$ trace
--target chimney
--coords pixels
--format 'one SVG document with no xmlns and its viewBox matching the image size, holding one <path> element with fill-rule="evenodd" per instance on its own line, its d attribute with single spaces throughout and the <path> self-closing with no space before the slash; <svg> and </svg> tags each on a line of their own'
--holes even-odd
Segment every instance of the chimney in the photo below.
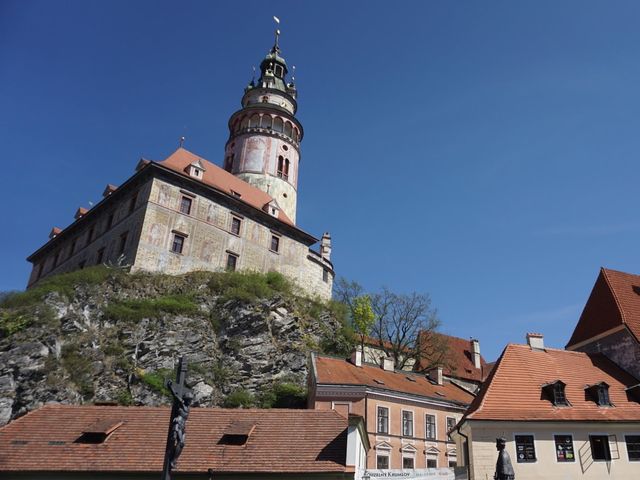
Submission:
<svg viewBox="0 0 640 480">
<path fill-rule="evenodd" d="M 526 336 L 528 345 L 530 346 L 532 350 L 539 350 L 544 351 L 544 338 L 542 334 L 538 333 L 527 333 Z"/>
<path fill-rule="evenodd" d="M 470 342 L 471 346 L 471 351 L 474 364 L 475 369 L 479 369 L 481 368 L 481 364 L 480 349 L 479 342 L 476 338 L 471 338 Z"/>
<path fill-rule="evenodd" d="M 322 237 L 321 241 L 320 250 L 321 257 L 327 260 L 330 260 L 331 252 L 331 236 L 329 232 L 325 232 Z"/>
<path fill-rule="evenodd" d="M 427 376 L 438 385 L 443 385 L 443 368 L 442 366 L 438 366 L 432 368 L 427 371 Z"/>
<path fill-rule="evenodd" d="M 394 371 L 394 361 L 391 357 L 385 356 L 383 355 L 380 360 L 381 364 L 381 368 L 386 371 Z"/>
<path fill-rule="evenodd" d="M 351 363 L 355 365 L 357 367 L 361 367 L 362 365 L 362 357 L 363 357 L 361 349 L 357 348 L 352 352 L 351 357 Z"/>
<path fill-rule="evenodd" d="M 62 230 L 61 229 L 57 227 L 53 227 L 50 232 L 49 234 L 49 238 L 52 239 L 54 238 L 61 233 Z"/>
<path fill-rule="evenodd" d="M 74 218 L 77 220 L 83 217 L 88 211 L 86 208 L 80 207 L 75 211 Z"/>
</svg>

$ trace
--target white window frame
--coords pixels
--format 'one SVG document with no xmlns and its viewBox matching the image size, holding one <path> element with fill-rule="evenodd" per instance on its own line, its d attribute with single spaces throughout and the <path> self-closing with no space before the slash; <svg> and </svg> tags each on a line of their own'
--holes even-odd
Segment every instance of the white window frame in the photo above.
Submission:
<svg viewBox="0 0 640 480">
<path fill-rule="evenodd" d="M 427 449 L 425 453 L 425 468 L 439 468 L 439 459 L 440 453 L 437 449 L 432 447 L 431 449 Z M 428 467 L 428 460 L 435 460 L 437 466 L 433 467 Z"/>
<path fill-rule="evenodd" d="M 387 459 L 388 468 L 386 469 L 381 469 L 384 470 L 390 470 L 391 468 L 391 461 L 390 451 L 388 450 L 382 450 L 380 451 L 384 453 L 378 453 L 380 452 L 376 451 L 376 469 L 380 469 L 378 467 L 378 458 L 381 457 L 386 457 Z"/>
<path fill-rule="evenodd" d="M 624 432 L 620 435 L 624 438 L 624 446 L 626 454 L 626 461 L 632 464 L 640 463 L 640 459 L 636 460 L 630 460 L 629 455 L 628 446 L 626 438 L 628 436 L 640 436 L 640 432 Z"/>
<path fill-rule="evenodd" d="M 415 454 L 411 454 L 403 453 L 402 456 L 402 462 L 401 469 L 404 470 L 414 470 L 416 469 L 415 458 Z M 413 468 L 405 468 L 404 466 L 404 462 L 405 458 L 407 459 L 411 459 L 413 462 Z"/>
<path fill-rule="evenodd" d="M 415 431 L 415 412 L 412 410 L 405 409 L 401 409 L 401 436 L 407 438 L 416 438 Z M 405 412 L 411 414 L 411 435 L 405 435 L 404 422 L 404 416 Z"/>
<path fill-rule="evenodd" d="M 438 427 L 437 423 L 438 421 L 438 417 L 436 412 L 430 413 L 432 412 L 425 412 L 425 418 L 424 416 L 425 424 L 425 440 L 428 441 L 437 441 L 438 437 Z M 434 418 L 434 437 L 432 438 L 428 438 L 426 434 L 427 432 L 427 424 L 426 415 L 432 415 Z"/>
<path fill-rule="evenodd" d="M 445 422 L 445 437 L 446 435 L 445 441 L 448 442 L 453 442 L 453 441 L 449 436 L 449 430 L 448 419 L 453 419 L 453 426 L 454 428 L 458 421 L 455 416 L 446 415 Z"/>
<path fill-rule="evenodd" d="M 390 409 L 388 406 L 382 405 L 376 405 L 376 427 L 375 431 L 377 434 L 390 435 L 390 423 L 391 425 L 390 416 Z M 379 415 L 379 409 L 380 409 L 383 408 L 387 410 L 386 425 L 386 432 L 384 432 L 380 431 L 379 426 L 380 425 L 379 420 L 380 416 Z"/>
</svg>

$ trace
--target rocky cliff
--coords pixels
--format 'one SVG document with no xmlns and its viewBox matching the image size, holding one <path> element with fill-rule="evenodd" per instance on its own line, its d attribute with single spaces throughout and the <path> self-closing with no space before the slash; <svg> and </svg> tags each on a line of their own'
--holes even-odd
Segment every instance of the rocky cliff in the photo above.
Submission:
<svg viewBox="0 0 640 480">
<path fill-rule="evenodd" d="M 177 356 L 185 355 L 189 366 L 187 383 L 194 390 L 196 405 L 261 406 L 303 404 L 309 350 L 346 354 L 353 342 L 344 321 L 344 314 L 339 305 L 302 297 L 291 284 L 279 274 L 229 273 L 194 273 L 182 276 L 131 274 L 115 269 L 96 267 L 55 277 L 26 292 L 9 294 L 0 303 L 0 425 L 47 402 L 80 403 L 103 402 L 138 405 L 154 405 L 170 403 L 163 381 L 172 377 Z"/>
</svg>

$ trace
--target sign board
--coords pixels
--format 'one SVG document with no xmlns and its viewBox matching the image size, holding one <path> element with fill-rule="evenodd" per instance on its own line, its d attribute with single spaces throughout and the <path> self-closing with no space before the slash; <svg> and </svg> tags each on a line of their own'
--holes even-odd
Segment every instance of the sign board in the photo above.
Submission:
<svg viewBox="0 0 640 480">
<path fill-rule="evenodd" d="M 392 480 L 396 479 L 399 480 L 455 480 L 454 468 L 429 468 L 427 469 L 421 469 L 403 470 L 397 469 L 379 470 L 373 469 L 365 470 L 361 476 L 361 480 L 376 480 L 380 479 L 385 480 L 387 479 Z"/>
</svg>

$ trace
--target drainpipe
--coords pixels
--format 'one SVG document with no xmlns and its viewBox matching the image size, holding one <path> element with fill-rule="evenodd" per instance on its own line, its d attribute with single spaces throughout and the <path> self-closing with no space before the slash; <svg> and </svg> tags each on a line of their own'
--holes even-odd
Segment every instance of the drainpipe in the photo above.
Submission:
<svg viewBox="0 0 640 480">
<path fill-rule="evenodd" d="M 469 445 L 469 441 L 468 436 L 467 436 L 460 431 L 460 427 L 459 425 L 456 429 L 456 430 L 459 435 L 465 439 L 464 452 L 463 451 L 465 462 L 465 467 L 467 471 L 467 480 L 471 480 L 470 473 L 470 468 Z"/>
</svg>

